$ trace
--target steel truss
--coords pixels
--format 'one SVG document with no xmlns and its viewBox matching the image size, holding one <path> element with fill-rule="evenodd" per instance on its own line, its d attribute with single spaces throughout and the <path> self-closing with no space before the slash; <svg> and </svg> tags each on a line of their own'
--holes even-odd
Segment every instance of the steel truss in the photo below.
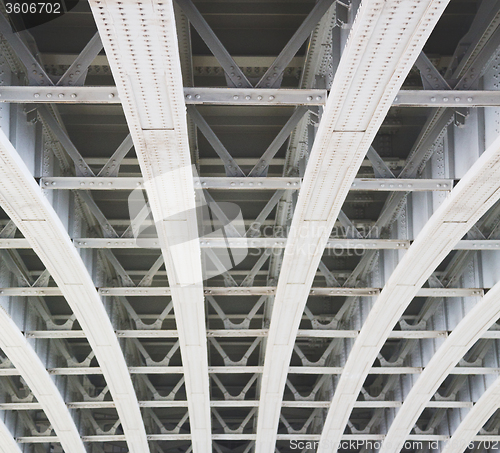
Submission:
<svg viewBox="0 0 500 453">
<path fill-rule="evenodd" d="M 1 67 L 0 108 L 10 112 L 1 116 L 3 175 L 0 185 L 1 205 L 10 219 L 0 220 L 0 280 L 0 295 L 10 312 L 2 317 L 0 373 L 1 398 L 0 451 L 19 451 L 27 443 L 38 453 L 47 443 L 57 450 L 103 452 L 128 445 L 129 451 L 234 452 L 288 452 L 291 440 L 319 442 L 319 451 L 337 451 L 330 446 L 340 441 L 379 441 L 384 453 L 398 451 L 405 441 L 439 442 L 443 452 L 463 451 L 469 442 L 499 441 L 496 418 L 490 418 L 498 406 L 500 362 L 491 358 L 491 346 L 499 340 L 496 249 L 500 247 L 498 212 L 498 143 L 492 113 L 500 104 L 494 57 L 500 44 L 500 2 L 483 2 L 446 73 L 437 59 L 419 52 L 448 2 L 444 0 L 341 2 L 318 0 L 276 60 L 267 58 L 265 68 L 250 68 L 253 57 L 232 57 L 204 17 L 205 2 L 186 0 L 146 3 L 91 0 L 91 7 L 99 29 L 77 57 L 51 72 L 33 55 L 29 35 L 12 34 L 6 21 L 0 17 L 1 52 L 10 63 Z M 124 109 L 130 134 L 104 157 L 84 156 L 57 111 L 85 104 L 88 109 Z M 287 109 L 274 138 L 260 156 L 245 157 L 229 142 L 211 109 Z M 202 192 L 215 205 L 228 199 L 254 205 L 245 236 L 231 229 L 225 239 L 203 238 L 177 248 L 170 241 L 196 228 L 195 193 Z M 397 127 L 388 111 L 415 112 L 430 112 L 407 160 L 392 157 L 372 139 L 385 128 Z M 159 237 L 136 243 L 131 222 L 110 214 L 109 199 L 121 203 L 137 187 L 146 192 L 159 225 Z M 246 265 L 223 272 L 210 286 L 202 286 L 200 253 L 229 247 L 261 249 Z M 93 67 L 111 68 L 117 86 L 86 84 Z M 192 55 L 189 22 L 215 57 Z M 304 67 L 298 89 L 283 87 L 292 62 Z M 352 206 L 381 203 L 379 218 L 360 219 Z M 216 76 L 229 87 L 198 87 L 195 78 Z M 48 307 L 64 297 L 72 311 L 53 315 Z M 25 263 L 33 250 L 47 269 L 33 269 Z M 38 131 L 35 141 L 22 141 L 24 122 Z M 41 172 L 31 154 L 43 149 L 45 168 Z M 198 156 L 206 140 L 218 157 Z M 481 146 L 470 142 L 477 134 L 490 148 L 481 156 Z M 305 257 L 298 247 L 305 242 L 315 250 Z M 308 38 L 307 56 L 293 57 Z M 31 317 L 22 322 L 18 300 Z M 415 67 L 404 90 L 400 87 L 415 61 Z M 423 90 L 413 89 L 419 71 Z M 270 236 L 261 232 L 267 225 L 276 228 Z M 475 392 L 480 399 L 466 393 L 464 382 Z M 197 165 L 200 178 L 185 169 Z M 359 258 L 349 258 L 356 249 L 364 249 Z M 70 217 L 85 227 L 72 229 Z M 147 266 L 130 262 L 145 258 Z M 202 61 L 212 69 L 195 68 Z"/>
</svg>

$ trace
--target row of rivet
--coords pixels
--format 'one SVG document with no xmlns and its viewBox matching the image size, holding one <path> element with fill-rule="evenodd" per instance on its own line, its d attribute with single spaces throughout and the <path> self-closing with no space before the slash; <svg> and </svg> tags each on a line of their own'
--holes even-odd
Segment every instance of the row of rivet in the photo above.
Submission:
<svg viewBox="0 0 500 453">
<path fill-rule="evenodd" d="M 391 188 L 397 187 L 400 188 L 412 188 L 414 184 L 403 184 L 399 183 L 401 184 L 387 184 L 387 187 Z M 451 189 L 451 186 L 447 184 L 443 183 L 444 184 L 437 183 L 435 187 L 440 188 L 442 187 Z M 386 183 L 381 183 L 380 182 L 379 187 L 384 188 L 386 187 Z M 356 183 L 352 183 L 351 187 L 356 187 Z"/>
<path fill-rule="evenodd" d="M 460 102 L 463 100 L 459 97 L 455 97 L 454 100 L 456 102 Z M 430 100 L 432 102 L 437 102 L 438 99 L 435 97 L 431 97 Z M 450 99 L 447 97 L 443 97 L 442 100 L 444 102 L 448 102 Z M 468 97 L 467 100 L 467 102 L 472 102 L 473 100 L 473 98 L 472 97 Z M 399 97 L 397 97 L 393 100 L 396 102 L 398 102 L 399 101 Z"/>
<path fill-rule="evenodd" d="M 189 100 L 194 99 L 202 101 L 203 100 L 201 95 L 199 94 L 191 95 L 193 94 L 187 94 L 185 99 Z M 244 96 L 241 96 L 241 98 L 247 101 L 248 101 L 252 100 L 252 96 L 248 95 Z M 269 95 L 271 96 L 268 96 L 267 100 L 272 101 L 276 99 L 277 98 L 273 95 Z M 260 101 L 264 100 L 264 96 L 260 95 L 259 95 L 255 98 L 259 101 Z M 237 101 L 237 100 L 241 99 L 239 95 L 233 95 L 233 100 Z M 313 101 L 313 96 L 307 96 L 306 100 L 309 101 Z M 316 96 L 316 101 L 320 101 L 322 100 L 322 96 Z"/>
<path fill-rule="evenodd" d="M 55 97 L 55 93 L 48 92 L 45 96 L 50 99 L 50 98 Z M 71 93 L 69 96 L 69 97 L 74 99 L 78 97 L 79 96 L 75 93 Z M 34 92 L 33 97 L 37 99 L 41 97 L 40 93 L 35 93 Z M 64 93 L 60 93 L 56 95 L 59 98 L 64 98 L 66 95 Z M 113 93 L 109 93 L 107 97 L 111 99 L 115 97 L 115 94 Z M 2 96 L 1 92 L 0 94 L 0 98 Z"/>
</svg>

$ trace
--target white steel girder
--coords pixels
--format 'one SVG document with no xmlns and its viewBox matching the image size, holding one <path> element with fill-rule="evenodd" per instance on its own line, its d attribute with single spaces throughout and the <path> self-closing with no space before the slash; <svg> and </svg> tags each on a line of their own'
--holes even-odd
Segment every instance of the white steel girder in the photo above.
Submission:
<svg viewBox="0 0 500 453">
<path fill-rule="evenodd" d="M 1 419 L 0 421 L 0 451 L 3 453 L 21 453 L 20 447 L 14 438 L 5 424 Z"/>
<path fill-rule="evenodd" d="M 368 368 L 376 359 L 390 332 L 417 293 L 419 288 L 426 282 L 434 270 L 452 249 L 454 245 L 500 197 L 500 137 L 485 151 L 426 224 L 412 245 L 393 272 L 371 310 L 349 355 L 335 392 L 325 423 L 318 451 L 327 452 L 337 451 L 337 446 L 355 402 L 366 378 Z"/>
<path fill-rule="evenodd" d="M 407 396 L 403 405 L 399 410 L 391 425 L 381 449 L 379 453 L 399 452 L 421 413 L 447 376 L 453 368 L 488 328 L 496 322 L 500 316 L 500 283 L 497 283 L 486 295 L 460 322 L 434 355 Z M 496 391 L 487 389 L 491 398 L 497 391 L 495 410 L 500 402 L 500 379 L 492 388 L 498 387 Z M 476 416 L 484 413 L 477 408 Z M 479 429 L 471 434 L 472 438 Z M 471 428 L 459 428 L 464 431 Z"/>
<path fill-rule="evenodd" d="M 86 452 L 78 430 L 59 390 L 47 371 L 42 362 L 19 328 L 4 309 L 0 307 L 0 347 L 15 367 L 16 371 L 23 377 L 45 413 L 65 451 L 82 453 Z M 10 453 L 20 450 L 12 448 L 16 443 L 3 422 L 0 425 L 0 451 Z M 3 194 L 0 188 L 0 200 Z"/>
<path fill-rule="evenodd" d="M 201 252 L 199 241 L 190 239 L 198 236 L 194 186 L 188 138 L 185 106 L 177 37 L 172 0 L 152 2 L 105 0 L 91 0 L 90 3 L 118 89 L 143 176 L 167 271 L 179 336 L 187 396 L 193 453 L 211 452 L 211 419 L 209 399 L 209 383 Z M 172 238 L 176 238 L 176 246 L 172 246 Z"/>
<path fill-rule="evenodd" d="M 300 321 L 315 274 L 328 238 L 356 174 L 405 77 L 408 73 L 447 4 L 446 0 L 382 1 L 374 0 L 361 3 L 337 71 L 311 153 L 292 222 L 273 307 L 262 380 L 257 428 L 256 453 L 270 453 L 274 451 L 287 370 Z"/>
<path fill-rule="evenodd" d="M 487 389 L 476 403 L 470 410 L 452 435 L 451 439 L 447 442 L 442 450 L 442 453 L 463 453 L 468 447 L 470 443 L 479 440 L 477 434 L 480 430 L 487 422 L 490 417 L 497 411 L 500 405 L 500 378 L 496 378 L 498 379 L 491 385 Z M 493 439 L 494 444 L 498 443 Z M 486 439 L 491 442 L 492 439 Z"/>
<path fill-rule="evenodd" d="M 94 351 L 116 405 L 130 452 L 143 453 L 149 451 L 145 430 L 135 392 L 125 359 L 104 306 L 91 278 L 82 260 L 57 214 L 47 200 L 30 172 L 4 133 L 0 129 L 0 205 L 14 222 L 49 271 L 86 334 L 89 343 Z M 58 416 L 54 419 L 57 427 L 57 418 L 66 412 L 58 402 L 61 396 L 54 395 L 54 399 L 47 400 L 47 414 L 50 420 L 51 413 Z M 65 446 L 66 451 L 76 451 L 78 447 L 83 452 L 83 445 L 79 442 L 80 447 L 74 442 Z M 62 442 L 65 437 L 65 432 L 72 433 L 67 427 L 58 434 Z M 42 396 L 47 390 L 48 384 L 39 387 Z M 33 391 L 36 392 L 36 381 L 33 381 Z M 38 378 L 43 377 L 43 373 L 38 372 Z M 20 349 L 16 354 L 22 355 Z"/>
</svg>

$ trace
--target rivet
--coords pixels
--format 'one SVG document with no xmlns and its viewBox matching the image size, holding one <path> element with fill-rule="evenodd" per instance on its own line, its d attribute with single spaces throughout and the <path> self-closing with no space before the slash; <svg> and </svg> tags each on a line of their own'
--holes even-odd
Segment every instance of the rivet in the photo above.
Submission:
<svg viewBox="0 0 500 453">
<path fill-rule="evenodd" d="M 64 94 L 62 93 L 61 93 L 57 96 L 60 98 L 64 98 Z"/>
<path fill-rule="evenodd" d="M 238 95 L 234 95 L 233 98 L 234 100 L 238 100 L 239 98 L 239 96 Z"/>
<path fill-rule="evenodd" d="M 52 94 L 51 93 L 47 93 L 46 96 L 47 98 L 51 98 L 52 96 Z"/>
<path fill-rule="evenodd" d="M 78 95 L 74 93 L 69 96 L 72 98 L 76 98 L 77 96 Z"/>
<path fill-rule="evenodd" d="M 114 98 L 115 95 L 112 93 L 111 93 L 107 96 L 110 98 Z"/>
<path fill-rule="evenodd" d="M 270 97 L 269 95 L 269 100 L 271 100 L 271 101 L 275 99 L 275 96 L 271 95 Z"/>
<path fill-rule="evenodd" d="M 263 97 L 259 95 L 258 97 L 257 95 L 257 99 L 259 100 L 262 100 L 263 98 Z"/>
<path fill-rule="evenodd" d="M 246 100 L 250 100 L 251 98 L 252 97 L 248 95 L 246 96 L 245 97 Z"/>
<path fill-rule="evenodd" d="M 312 101 L 313 99 L 313 97 L 312 96 L 308 96 L 307 99 L 308 101 Z"/>
<path fill-rule="evenodd" d="M 196 95 L 195 96 L 196 99 L 200 99 L 201 97 L 202 96 L 198 94 Z"/>
</svg>

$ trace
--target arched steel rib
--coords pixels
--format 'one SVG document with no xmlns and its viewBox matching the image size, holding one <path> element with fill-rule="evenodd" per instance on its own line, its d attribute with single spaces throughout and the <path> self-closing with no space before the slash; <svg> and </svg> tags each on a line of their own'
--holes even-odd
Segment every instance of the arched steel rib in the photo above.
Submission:
<svg viewBox="0 0 500 453">
<path fill-rule="evenodd" d="M 296 335 L 309 292 L 327 240 L 360 165 L 392 102 L 427 39 L 449 0 L 416 0 L 403 2 L 396 0 L 368 0 L 361 3 L 337 71 L 310 156 L 294 215 L 280 275 L 273 308 L 264 364 L 257 429 L 256 453 L 274 453 L 282 399 L 289 365 Z"/>
<path fill-rule="evenodd" d="M 500 137 L 488 149 L 472 167 L 426 224 L 392 274 L 370 312 L 349 355 L 335 392 L 326 420 L 318 451 L 323 452 L 336 451 L 339 439 L 342 435 L 355 402 L 361 389 L 369 368 L 373 363 L 393 328 L 420 288 L 453 247 L 494 203 L 500 199 Z"/>
<path fill-rule="evenodd" d="M 4 309 L 0 307 L 0 348 L 9 359 L 29 386 L 33 394 L 42 407 L 63 448 L 66 452 L 85 453 L 86 451 L 78 430 L 60 392 L 35 351 L 16 324 Z M 0 451 L 7 453 L 20 453 L 20 449 L 5 424 L 1 420 L 0 425 Z"/>
<path fill-rule="evenodd" d="M 404 404 L 399 410 L 391 426 L 379 453 L 399 452 L 421 413 L 441 384 L 460 360 L 474 344 L 500 317 L 500 283 L 497 283 L 482 299 L 460 322 L 434 355 L 406 398 Z M 458 428 L 463 432 L 472 430 L 476 423 L 475 420 L 470 428 Z M 479 408 L 474 412 L 481 414 L 486 412 Z M 492 385 L 492 389 L 496 385 L 500 388 L 500 380 Z M 497 408 L 500 401 L 500 392 L 497 396 Z M 482 402 L 485 406 L 490 403 Z M 470 419 L 467 423 L 471 423 Z"/>
<path fill-rule="evenodd" d="M 46 198 L 25 164 L 4 133 L 0 129 L 0 205 L 18 227 L 48 270 L 76 316 L 96 356 L 116 405 L 130 451 L 134 453 L 143 453 L 149 451 L 146 434 L 137 399 L 125 359 L 112 325 L 87 269 L 58 216 Z M 51 409 L 50 401 L 46 401 L 49 412 L 58 417 L 64 414 L 59 406 L 55 409 Z M 74 447 L 66 450 L 68 452 L 76 451 Z M 44 385 L 39 390 L 43 396 Z M 18 354 L 24 354 L 20 348 Z M 70 428 L 64 428 L 63 433 Z"/>
<path fill-rule="evenodd" d="M 442 450 L 442 453 L 463 453 L 479 431 L 487 422 L 492 415 L 497 411 L 500 406 L 500 378 L 497 379 L 483 394 L 473 407 L 472 407 L 453 434 L 451 438 Z"/>
<path fill-rule="evenodd" d="M 188 405 L 193 453 L 207 453 L 212 451 L 208 363 L 202 269 L 191 157 L 189 147 L 180 61 L 172 1 L 155 2 L 104 0 L 90 0 L 91 6 L 116 83 L 142 172 L 166 267 L 180 343 Z"/>
<path fill-rule="evenodd" d="M 21 453 L 21 450 L 19 446 L 3 421 L 4 420 L 0 420 L 0 452 L 5 453 Z"/>
</svg>

